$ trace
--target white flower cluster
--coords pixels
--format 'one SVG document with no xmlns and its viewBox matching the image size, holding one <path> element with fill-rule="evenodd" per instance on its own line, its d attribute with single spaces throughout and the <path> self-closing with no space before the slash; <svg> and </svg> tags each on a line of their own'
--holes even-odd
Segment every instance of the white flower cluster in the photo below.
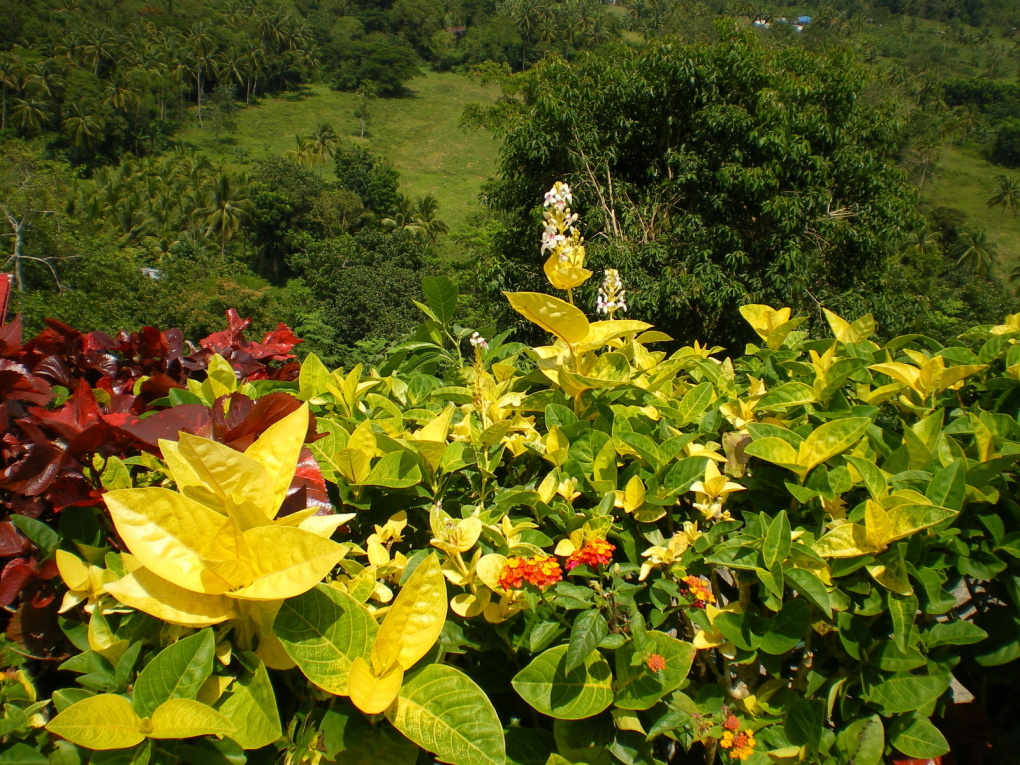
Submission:
<svg viewBox="0 0 1020 765">
<path fill-rule="evenodd" d="M 572 203 L 572 193 L 570 187 L 565 183 L 557 181 L 552 188 L 545 194 L 544 201 L 544 206 L 549 207 L 551 206 L 558 210 L 563 210 Z"/>
<path fill-rule="evenodd" d="M 488 343 L 486 339 L 477 332 L 473 332 L 469 339 L 469 342 L 474 348 L 484 350 L 482 351 L 488 350 Z"/>
<path fill-rule="evenodd" d="M 626 294 L 617 269 L 609 269 L 604 272 L 604 279 L 597 294 L 597 308 L 598 312 L 611 316 L 618 310 L 626 311 L 627 307 L 625 298 Z"/>
</svg>

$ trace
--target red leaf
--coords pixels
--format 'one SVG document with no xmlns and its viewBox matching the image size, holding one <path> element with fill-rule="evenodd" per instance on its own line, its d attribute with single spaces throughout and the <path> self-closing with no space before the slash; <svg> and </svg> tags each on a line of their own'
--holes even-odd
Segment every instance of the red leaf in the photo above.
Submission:
<svg viewBox="0 0 1020 765">
<path fill-rule="evenodd" d="M 53 397 L 50 385 L 30 372 L 24 365 L 5 359 L 0 359 L 0 399 L 14 399 L 36 404 L 45 404 Z"/>
<path fill-rule="evenodd" d="M 14 525 L 8 521 L 0 522 L 0 557 L 11 557 L 23 554 L 32 549 L 32 545 L 26 538 L 22 536 Z"/>
<path fill-rule="evenodd" d="M 243 451 L 255 441 L 257 437 L 269 427 L 301 407 L 301 402 L 287 393 L 279 392 L 264 396 L 254 405 L 242 420 L 225 433 L 222 441 L 236 449 Z M 310 416 L 310 431 L 314 435 L 314 427 L 311 423 L 312 419 Z"/>
<path fill-rule="evenodd" d="M 0 607 L 5 607 L 13 603 L 21 592 L 36 576 L 36 571 L 31 562 L 24 558 L 14 558 L 8 562 L 0 575 Z"/>
<path fill-rule="evenodd" d="M 11 358 L 15 357 L 21 349 L 22 326 L 20 314 L 9 323 L 0 328 L 0 356 Z"/>
<path fill-rule="evenodd" d="M 113 429 L 131 437 L 148 451 L 158 452 L 158 439 L 177 440 L 180 431 L 209 438 L 212 430 L 212 419 L 208 408 L 198 404 L 186 404 L 158 412 L 143 419 L 131 414 L 113 414 L 103 415 L 103 420 Z"/>
</svg>

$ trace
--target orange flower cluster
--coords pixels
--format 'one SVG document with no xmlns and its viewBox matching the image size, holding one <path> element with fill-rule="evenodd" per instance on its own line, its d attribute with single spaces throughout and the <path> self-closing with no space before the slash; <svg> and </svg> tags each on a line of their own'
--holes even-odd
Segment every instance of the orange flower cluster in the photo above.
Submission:
<svg viewBox="0 0 1020 765">
<path fill-rule="evenodd" d="M 660 654 L 652 654 L 648 659 L 646 663 L 650 671 L 657 672 L 664 670 L 667 665 L 666 660 Z"/>
<path fill-rule="evenodd" d="M 733 730 L 724 730 L 718 746 L 727 751 L 730 759 L 743 761 L 749 758 L 754 752 L 756 741 L 752 731 L 748 730 L 737 732 Z M 723 726 L 727 727 L 731 720 L 736 721 L 739 727 L 739 722 L 731 715 Z"/>
<path fill-rule="evenodd" d="M 709 603 L 716 603 L 715 597 L 709 584 L 701 578 L 694 576 L 682 577 L 681 581 L 687 585 L 688 589 L 688 594 L 694 599 L 691 605 L 696 608 L 704 608 Z"/>
<path fill-rule="evenodd" d="M 735 715 L 729 714 L 726 718 L 723 724 L 723 729 L 730 731 L 735 731 L 739 730 L 740 726 L 740 721 Z"/>
<path fill-rule="evenodd" d="M 512 558 L 507 561 L 499 575 L 498 580 L 500 587 L 507 589 L 521 589 L 525 582 L 532 584 L 542 589 L 561 581 L 563 577 L 559 562 L 555 557 L 541 555 L 527 558 Z"/>
<path fill-rule="evenodd" d="M 571 553 L 566 562 L 565 568 L 569 571 L 584 563 L 592 567 L 610 563 L 612 559 L 612 553 L 617 547 L 604 539 L 592 539 L 581 548 Z"/>
</svg>

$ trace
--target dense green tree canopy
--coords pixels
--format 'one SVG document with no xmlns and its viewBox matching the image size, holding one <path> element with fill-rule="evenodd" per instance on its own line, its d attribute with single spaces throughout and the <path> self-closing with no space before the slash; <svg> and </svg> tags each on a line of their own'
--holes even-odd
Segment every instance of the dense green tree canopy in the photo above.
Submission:
<svg viewBox="0 0 1020 765">
<path fill-rule="evenodd" d="M 910 192 L 901 173 L 886 162 L 883 149 L 891 142 L 894 125 L 879 111 L 862 103 L 864 75 L 846 52 L 817 55 L 795 49 L 770 50 L 748 35 L 710 46 L 691 47 L 669 42 L 584 55 L 571 64 L 552 58 L 509 81 L 503 101 L 483 117 L 505 138 L 498 178 L 487 189 L 487 201 L 501 220 L 496 256 L 488 265 L 489 286 L 501 289 L 531 287 L 540 272 L 537 201 L 557 178 L 569 181 L 588 241 L 589 268 L 619 268 L 629 289 L 633 313 L 681 336 L 729 334 L 736 305 L 747 302 L 791 302 L 803 310 L 819 301 L 852 314 L 881 303 L 881 282 L 912 217 Z"/>
</svg>

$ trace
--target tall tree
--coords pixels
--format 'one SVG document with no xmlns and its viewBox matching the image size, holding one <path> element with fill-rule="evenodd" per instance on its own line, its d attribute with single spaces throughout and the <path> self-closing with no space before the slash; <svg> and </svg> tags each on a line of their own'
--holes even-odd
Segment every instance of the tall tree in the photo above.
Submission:
<svg viewBox="0 0 1020 765">
<path fill-rule="evenodd" d="M 981 278 L 988 278 L 994 266 L 994 246 L 988 239 L 985 229 L 966 231 L 962 236 L 953 251 L 953 255 L 957 257 L 957 264 L 965 268 Z"/>
<path fill-rule="evenodd" d="M 624 46 L 580 55 L 572 64 L 548 58 L 506 84 L 504 98 L 486 116 L 504 141 L 497 178 L 486 187 L 485 198 L 497 217 L 496 255 L 483 261 L 484 281 L 497 289 L 530 289 L 541 284 L 538 202 L 556 179 L 573 186 L 575 207 L 581 214 L 592 268 L 620 268 L 635 313 L 681 338 L 717 331 L 728 337 L 743 337 L 737 307 L 744 302 L 766 302 L 813 311 L 816 299 L 851 314 L 878 308 L 884 278 L 914 214 L 910 188 L 886 156 L 895 125 L 860 99 L 865 74 L 844 51 L 818 55 L 792 48 L 770 49 L 750 34 L 737 33 L 715 46 L 685 46 L 672 42 L 651 42 L 638 51 Z"/>
<path fill-rule="evenodd" d="M 996 177 L 998 188 L 995 194 L 987 200 L 987 206 L 992 207 L 1002 207 L 999 224 L 1000 230 L 1006 210 L 1010 210 L 1015 218 L 1020 205 L 1020 179 L 1007 176 L 1003 174 Z"/>
</svg>

